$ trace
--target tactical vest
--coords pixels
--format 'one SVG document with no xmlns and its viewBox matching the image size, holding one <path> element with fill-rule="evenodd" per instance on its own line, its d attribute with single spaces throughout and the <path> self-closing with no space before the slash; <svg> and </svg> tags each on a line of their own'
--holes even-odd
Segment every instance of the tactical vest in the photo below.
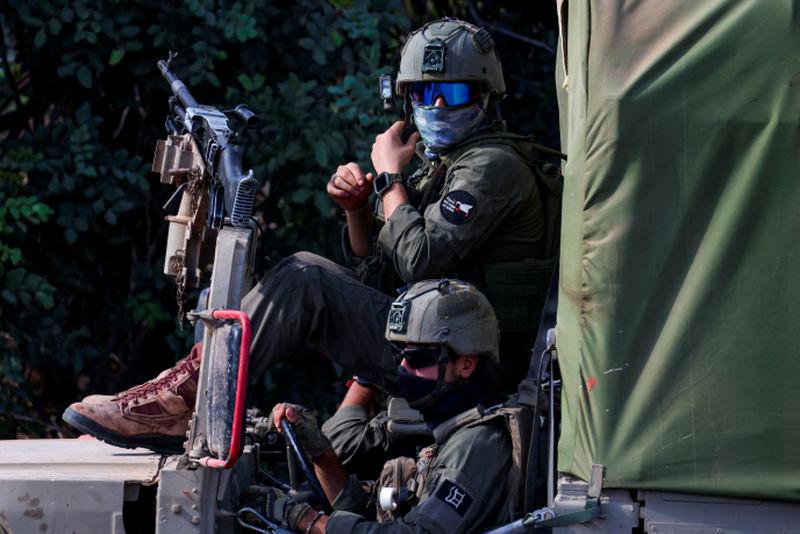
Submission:
<svg viewBox="0 0 800 534">
<path fill-rule="evenodd" d="M 533 420 L 529 407 L 509 404 L 495 406 L 483 411 L 477 407 L 462 413 L 436 427 L 433 432 L 437 444 L 424 448 L 419 452 L 416 461 L 406 456 L 387 461 L 375 486 L 378 496 L 387 489 L 398 497 L 397 505 L 394 510 L 383 509 L 378 505 L 378 522 L 391 521 L 405 514 L 418 500 L 418 496 L 426 494 L 430 469 L 438 451 L 439 443 L 443 443 L 459 429 L 485 424 L 492 420 L 502 418 L 512 443 L 512 460 L 503 490 L 502 508 L 498 510 L 494 522 L 499 525 L 522 516 L 524 512 L 524 500 L 526 465 Z"/>
<path fill-rule="evenodd" d="M 457 273 L 452 273 L 454 277 L 469 282 L 484 291 L 495 311 L 502 334 L 533 333 L 538 325 L 559 247 L 563 178 L 558 167 L 535 157 L 535 146 L 531 135 L 524 138 L 531 145 L 526 161 L 535 179 L 544 216 L 544 237 L 540 257 L 504 262 L 487 262 L 465 261 Z M 419 204 L 414 204 L 422 214 L 431 203 L 439 202 L 446 178 L 447 169 L 444 163 L 440 163 L 416 179 L 420 183 L 429 182 L 422 195 L 417 196 Z M 511 134 L 500 133 L 493 135 L 520 138 Z"/>
<path fill-rule="evenodd" d="M 557 167 L 532 158 L 527 161 L 535 177 L 543 210 L 545 227 L 542 258 L 528 258 L 511 262 L 489 263 L 483 265 L 483 277 L 482 281 L 488 299 L 493 305 L 502 333 L 534 332 L 539 322 L 553 270 L 556 266 L 556 260 L 560 237 L 561 199 L 563 180 Z"/>
</svg>

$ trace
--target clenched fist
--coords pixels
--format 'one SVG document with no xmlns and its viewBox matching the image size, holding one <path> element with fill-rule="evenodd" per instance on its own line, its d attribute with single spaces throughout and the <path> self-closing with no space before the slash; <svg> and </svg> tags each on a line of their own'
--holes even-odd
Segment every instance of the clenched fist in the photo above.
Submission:
<svg viewBox="0 0 800 534">
<path fill-rule="evenodd" d="M 354 162 L 350 162 L 345 165 L 340 165 L 330 179 L 326 188 L 328 194 L 338 205 L 347 211 L 356 211 L 362 209 L 366 204 L 372 189 L 372 182 L 375 176 L 370 172 L 365 174 L 361 169 L 358 164 Z"/>
</svg>

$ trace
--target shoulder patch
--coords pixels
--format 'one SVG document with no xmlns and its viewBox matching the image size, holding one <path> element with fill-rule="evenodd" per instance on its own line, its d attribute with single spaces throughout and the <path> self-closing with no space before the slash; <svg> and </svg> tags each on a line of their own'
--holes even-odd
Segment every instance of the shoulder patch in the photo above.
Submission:
<svg viewBox="0 0 800 534">
<path fill-rule="evenodd" d="M 473 502 L 473 498 L 463 489 L 449 480 L 445 480 L 440 486 L 436 492 L 435 496 L 455 510 L 459 515 L 464 516 L 464 515 Z"/>
<path fill-rule="evenodd" d="M 468 192 L 461 190 L 454 190 L 444 196 L 440 203 L 440 211 L 443 217 L 448 221 L 454 224 L 463 224 L 473 219 L 477 208 L 475 198 Z"/>
</svg>

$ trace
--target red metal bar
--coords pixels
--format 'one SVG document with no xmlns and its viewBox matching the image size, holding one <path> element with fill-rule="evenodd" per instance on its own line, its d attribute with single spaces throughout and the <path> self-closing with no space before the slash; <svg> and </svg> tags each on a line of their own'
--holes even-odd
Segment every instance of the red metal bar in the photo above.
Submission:
<svg viewBox="0 0 800 534">
<path fill-rule="evenodd" d="M 230 449 L 227 459 L 223 460 L 207 457 L 199 459 L 198 462 L 205 467 L 217 469 L 227 469 L 233 466 L 240 456 L 242 448 L 242 434 L 245 416 L 245 408 L 251 334 L 250 319 L 246 313 L 236 310 L 214 310 L 210 313 L 214 319 L 221 320 L 229 319 L 239 321 L 242 331 L 233 418 Z"/>
</svg>

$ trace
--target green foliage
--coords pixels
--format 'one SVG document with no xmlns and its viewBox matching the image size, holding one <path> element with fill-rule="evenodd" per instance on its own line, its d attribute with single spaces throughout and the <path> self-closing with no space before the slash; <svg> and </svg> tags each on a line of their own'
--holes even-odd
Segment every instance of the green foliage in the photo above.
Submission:
<svg viewBox="0 0 800 534">
<path fill-rule="evenodd" d="M 372 139 L 394 119 L 383 114 L 377 95 L 377 74 L 394 72 L 404 35 L 436 12 L 469 17 L 463 4 L 390 0 L 304 0 L 299 2 L 239 0 L 227 4 L 209 0 L 152 3 L 78 0 L 9 1 L 0 5 L 0 189 L 0 435 L 49 433 L 65 404 L 87 393 L 115 391 L 146 379 L 184 354 L 192 341 L 191 331 L 177 329 L 174 284 L 161 274 L 166 233 L 161 207 L 173 191 L 147 172 L 156 140 L 163 137 L 169 90 L 154 65 L 172 49 L 181 53 L 175 68 L 199 101 L 227 108 L 245 102 L 258 112 L 264 127 L 246 135 L 247 161 L 263 184 L 255 215 L 267 232 L 263 250 L 266 266 L 299 249 L 339 258 L 339 214 L 323 189 L 336 165 L 355 160 L 368 168 Z M 304 377 L 300 397 L 328 390 L 328 408 L 335 398 L 331 385 L 341 377 L 327 371 Z M 287 385 L 296 371 L 288 365 L 265 381 L 275 396 L 291 394 Z M 511 98 L 546 98 L 526 67 L 518 77 L 524 90 Z M 519 12 L 476 4 L 508 23 L 519 23 Z M 23 416 L 44 421 L 40 428 L 24 427 Z M 537 118 L 525 124 L 550 133 Z M 509 42 L 509 57 L 532 60 L 534 56 L 513 53 Z"/>
</svg>

